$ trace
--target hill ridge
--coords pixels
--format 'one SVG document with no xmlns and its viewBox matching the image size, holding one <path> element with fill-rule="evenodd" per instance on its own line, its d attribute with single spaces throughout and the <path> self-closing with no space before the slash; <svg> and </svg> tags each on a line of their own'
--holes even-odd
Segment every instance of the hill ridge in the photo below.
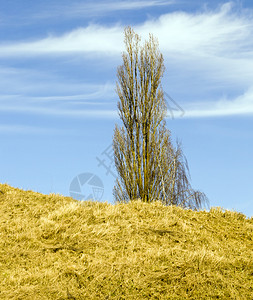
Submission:
<svg viewBox="0 0 253 300">
<path fill-rule="evenodd" d="M 75 299 L 210 299 L 214 298 L 229 299 L 252 299 L 253 257 L 252 249 L 253 218 L 247 218 L 243 214 L 218 208 L 211 208 L 210 212 L 188 210 L 173 206 L 165 206 L 159 201 L 149 204 L 136 200 L 126 204 L 112 204 L 88 201 L 82 202 L 56 194 L 45 195 L 31 191 L 25 191 L 0 183 L 0 265 L 0 299 L 69 299 L 70 295 Z"/>
</svg>

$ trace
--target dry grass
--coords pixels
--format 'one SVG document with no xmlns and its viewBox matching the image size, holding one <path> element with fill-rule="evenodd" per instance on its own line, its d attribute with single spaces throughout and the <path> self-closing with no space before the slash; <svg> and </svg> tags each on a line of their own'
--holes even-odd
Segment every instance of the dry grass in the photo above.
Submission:
<svg viewBox="0 0 253 300">
<path fill-rule="evenodd" d="M 204 211 L 196 212 L 171 206 L 166 208 L 159 202 L 148 204 L 137 201 L 126 204 L 114 205 L 96 202 L 79 202 L 67 197 L 52 194 L 45 195 L 29 191 L 24 191 L 0 184 L 0 250 L 0 299 L 253 299 L 253 242 L 253 218 L 248 219 L 242 214 L 215 208 L 208 212 Z"/>
</svg>

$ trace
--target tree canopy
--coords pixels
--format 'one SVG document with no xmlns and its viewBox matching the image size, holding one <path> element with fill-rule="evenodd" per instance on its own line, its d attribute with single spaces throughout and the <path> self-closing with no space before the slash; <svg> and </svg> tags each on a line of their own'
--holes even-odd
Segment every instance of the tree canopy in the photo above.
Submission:
<svg viewBox="0 0 253 300">
<path fill-rule="evenodd" d="M 115 163 L 118 175 L 113 193 L 116 202 L 127 202 L 139 198 L 145 202 L 151 202 L 155 200 L 162 200 L 166 205 L 173 204 L 194 209 L 198 209 L 208 201 L 205 194 L 192 189 L 189 180 L 190 176 L 187 161 L 182 152 L 180 145 L 173 146 L 170 132 L 166 127 L 166 121 L 167 109 L 161 82 L 162 77 L 165 70 L 163 57 L 159 50 L 158 41 L 151 33 L 148 40 L 141 45 L 141 37 L 128 26 L 125 30 L 125 41 L 126 52 L 122 53 L 123 64 L 118 67 L 116 88 L 119 99 L 118 104 L 119 117 L 123 123 L 123 127 L 115 126 L 113 143 Z"/>
</svg>

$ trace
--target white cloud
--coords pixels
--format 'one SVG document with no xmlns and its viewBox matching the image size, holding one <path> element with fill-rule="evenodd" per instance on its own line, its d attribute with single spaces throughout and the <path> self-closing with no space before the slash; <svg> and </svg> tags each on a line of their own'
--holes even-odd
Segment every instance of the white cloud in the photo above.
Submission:
<svg viewBox="0 0 253 300">
<path fill-rule="evenodd" d="M 163 15 L 157 20 L 152 20 L 145 23 L 145 24 L 139 28 L 146 37 L 150 31 L 160 40 L 160 46 L 162 50 L 174 53 L 181 53 L 187 55 L 193 55 L 204 56 L 208 55 L 229 56 L 238 55 L 233 50 L 240 50 L 244 53 L 252 49 L 253 42 L 249 39 L 253 34 L 253 28 L 252 17 L 242 16 L 233 12 L 231 8 L 231 4 L 228 3 L 223 5 L 219 11 L 211 12 L 207 12 L 191 14 L 183 12 L 176 12 L 164 15 Z"/>
<path fill-rule="evenodd" d="M 232 10 L 230 2 L 221 6 L 220 11 L 205 11 L 201 13 L 196 13 L 176 12 L 165 14 L 156 19 L 152 19 L 142 24 L 135 27 L 136 31 L 145 37 L 151 32 L 159 39 L 161 50 L 173 54 L 196 55 L 201 56 L 212 55 L 237 57 L 240 50 L 240 56 L 249 55 L 252 57 L 253 35 L 253 24 L 251 15 L 237 13 Z M 108 53 L 112 54 L 119 53 L 124 49 L 123 44 L 123 33 L 124 27 L 120 25 L 109 27 L 95 25 L 91 25 L 85 28 L 80 28 L 72 31 L 61 36 L 50 36 L 44 39 L 36 41 L 5 45 L 1 45 L 0 55 L 48 54 L 57 53 L 91 52 Z M 122 4 L 113 3 L 120 7 Z M 131 2 L 127 5 L 140 2 Z"/>
<path fill-rule="evenodd" d="M 233 99 L 228 99 L 224 98 L 219 100 L 220 101 L 191 103 L 183 107 L 184 111 L 183 118 L 219 117 L 237 115 L 253 115 L 253 87 L 245 93 Z M 117 109 L 90 109 L 85 106 L 81 109 L 67 109 L 63 107 L 54 106 L 34 105 L 28 101 L 26 104 L 22 101 L 22 105 L 19 105 L 18 102 L 10 105 L 1 105 L 0 112 L 7 112 L 9 113 L 14 112 L 30 114 L 48 115 L 52 115 L 66 117 L 87 117 L 109 119 L 115 119 L 119 118 Z M 182 117 L 182 111 L 177 111 L 173 110 L 173 118 L 178 118 Z M 172 117 L 168 110 L 168 117 Z"/>
<path fill-rule="evenodd" d="M 63 134 L 62 130 L 58 130 L 54 128 L 46 128 L 33 126 L 21 125 L 17 125 L 19 124 L 12 125 L 0 124 L 0 133 L 3 134 L 17 134 L 15 133 L 22 134 L 40 134 L 53 135 L 55 134 L 60 135 L 58 134 Z M 65 133 L 66 135 L 66 129 L 64 129 Z"/>
<path fill-rule="evenodd" d="M 150 1 L 128 1 L 106 1 L 102 2 L 100 1 L 87 3 L 83 4 L 83 3 L 74 4 L 62 10 L 58 8 L 53 14 L 57 14 L 57 10 L 60 15 L 66 17 L 75 17 L 87 15 L 97 15 L 104 14 L 110 12 L 130 10 L 136 10 L 153 7 L 162 6 L 167 6 L 175 3 L 175 1 L 154 0 Z"/>
<path fill-rule="evenodd" d="M 118 112 L 117 110 L 109 109 L 85 109 L 87 108 L 79 109 L 68 109 L 56 107 L 35 106 L 29 105 L 22 106 L 20 105 L 9 105 L 11 106 L 6 106 L 0 107 L 0 112 L 4 112 L 9 113 L 13 112 L 18 113 L 45 115 L 48 115 L 64 117 L 81 117 L 79 118 L 87 117 L 109 119 L 114 119 L 118 117 Z"/>
<path fill-rule="evenodd" d="M 158 38 L 161 50 L 169 64 L 183 65 L 186 72 L 190 70 L 194 72 L 198 71 L 206 76 L 217 80 L 219 78 L 236 84 L 250 82 L 253 75 L 253 19 L 251 14 L 242 12 L 238 13 L 232 9 L 231 2 L 221 6 L 220 10 L 214 11 L 206 11 L 198 13 L 175 12 L 163 15 L 156 19 L 152 19 L 135 27 L 135 30 L 145 39 L 150 31 Z M 109 27 L 98 25 L 91 25 L 85 28 L 79 28 L 60 36 L 50 36 L 44 39 L 32 42 L 12 44 L 2 44 L 0 51 L 0 56 L 9 56 L 54 55 L 74 55 L 78 54 L 93 56 L 95 60 L 98 55 L 102 56 L 106 54 L 108 58 L 114 59 L 116 55 L 120 58 L 121 51 L 124 51 L 123 38 L 124 27 L 120 25 Z"/>
<path fill-rule="evenodd" d="M 185 113 L 184 117 L 188 118 L 197 117 L 214 117 L 238 115 L 253 115 L 253 87 L 242 95 L 239 96 L 234 99 L 221 99 L 218 101 L 211 102 L 193 103 L 189 106 L 185 108 Z"/>
<path fill-rule="evenodd" d="M 155 0 L 142 0 L 130 1 L 125 0 L 121 1 L 92 1 L 88 2 L 88 1 L 76 3 L 69 3 L 66 7 L 63 3 L 59 6 L 52 4 L 48 9 L 35 14 L 32 18 L 37 20 L 40 19 L 45 19 L 59 17 L 64 19 L 83 18 L 106 15 L 107 14 L 122 11 L 141 10 L 141 9 L 172 5 L 176 3 L 175 1 Z"/>
<path fill-rule="evenodd" d="M 119 1 L 115 2 L 99 3 L 97 5 L 97 9 L 101 9 L 102 11 L 107 10 L 111 11 L 126 10 L 132 10 L 141 9 L 149 7 L 162 6 L 167 6 L 175 3 L 175 1 L 174 1 L 154 0 L 152 1 Z"/>
<path fill-rule="evenodd" d="M 251 89 L 253 74 L 253 19 L 251 13 L 242 11 L 238 12 L 233 8 L 231 2 L 221 6 L 219 10 L 194 13 L 176 12 L 165 14 L 156 19 L 151 19 L 135 27 L 136 31 L 145 39 L 150 31 L 158 38 L 162 52 L 169 63 L 181 68 L 189 79 L 193 72 L 196 80 L 205 78 L 210 86 L 215 84 L 237 86 L 241 93 L 246 90 L 244 94 L 234 99 L 226 99 L 220 100 L 215 96 L 213 102 L 202 101 L 183 108 L 186 110 L 185 117 L 202 117 L 253 114 L 253 107 L 252 100 L 253 94 Z M 41 40 L 31 42 L 2 45 L 0 49 L 0 56 L 7 56 L 42 55 L 55 54 L 59 58 L 60 54 L 76 55 L 77 52 L 86 55 L 109 55 L 112 59 L 124 49 L 123 40 L 123 27 L 119 24 L 111 27 L 92 25 L 74 30 L 61 36 L 50 36 Z M 69 94 L 63 86 L 64 94 L 60 95 L 56 93 L 42 97 L 34 97 L 34 101 L 79 100 L 104 98 L 105 93 L 112 95 L 113 87 L 93 90 L 85 88 L 85 93 L 80 89 L 74 92 L 76 87 L 70 85 Z M 83 110 L 79 111 L 73 110 L 58 110 L 51 108 L 30 107 L 29 111 L 36 113 L 58 114 L 67 116 L 84 115 L 115 118 L 117 114 L 115 110 Z M 126 2 L 114 3 L 114 10 L 124 6 L 128 7 L 136 5 L 141 1 Z M 60 90 L 61 86 L 57 87 L 56 81 L 52 80 L 51 84 L 56 90 Z M 165 1 L 145 1 L 142 5 L 156 2 L 161 4 Z M 183 86 L 187 90 L 187 81 Z M 180 75 L 175 74 L 180 80 Z M 49 91 L 51 91 L 49 82 Z"/>
<path fill-rule="evenodd" d="M 50 36 L 44 39 L 32 42 L 14 44 L 6 45 L 2 45 L 0 51 L 0 55 L 5 56 L 17 56 L 21 55 L 21 56 L 49 54 L 63 53 L 68 54 L 74 54 L 77 52 L 81 53 L 90 52 L 96 52 L 111 53 L 119 52 L 123 46 L 122 37 L 122 30 L 117 27 L 106 28 L 101 26 L 91 25 L 86 28 L 80 28 L 75 30 L 60 37 Z"/>
<path fill-rule="evenodd" d="M 61 101 L 68 102 L 86 101 L 86 103 L 97 103 L 103 101 L 107 101 L 115 97 L 115 85 L 108 80 L 100 83 L 87 82 L 86 78 L 77 81 L 65 76 L 61 76 L 61 68 L 57 72 L 53 72 L 40 70 L 40 66 L 36 69 L 32 69 L 6 68 L 0 67 L 0 103 L 12 101 L 26 102 L 29 101 L 38 102 Z"/>
<path fill-rule="evenodd" d="M 82 94 L 76 94 L 75 89 L 76 85 L 69 85 L 68 88 L 72 93 L 70 94 L 60 94 L 52 96 L 53 95 L 46 96 L 42 96 L 26 97 L 29 101 L 36 102 L 36 103 L 41 102 L 45 103 L 46 102 L 64 102 L 77 103 L 79 102 L 85 104 L 96 105 L 100 105 L 108 103 L 108 100 L 112 99 L 115 95 L 114 89 L 115 89 L 114 85 L 108 83 L 103 84 L 99 84 L 95 85 L 91 84 L 80 84 L 79 88 L 86 92 Z"/>
</svg>

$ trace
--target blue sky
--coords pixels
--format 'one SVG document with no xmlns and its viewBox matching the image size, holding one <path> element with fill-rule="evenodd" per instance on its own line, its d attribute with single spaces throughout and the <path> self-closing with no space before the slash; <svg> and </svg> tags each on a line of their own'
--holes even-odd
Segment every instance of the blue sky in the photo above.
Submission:
<svg viewBox="0 0 253 300">
<path fill-rule="evenodd" d="M 47 193 L 58 193 L 70 196 L 70 190 L 87 197 L 91 194 L 101 201 L 113 202 L 112 190 L 115 180 L 113 167 L 107 175 L 110 162 L 110 153 L 104 151 L 111 145 L 115 123 L 121 124 L 117 114 L 117 96 L 115 92 L 116 72 L 118 66 L 122 63 L 121 54 L 124 50 L 123 37 L 124 28 L 129 25 L 145 39 L 152 32 L 159 40 L 160 50 L 164 56 L 166 70 L 162 82 L 163 88 L 183 110 L 185 115 L 169 100 L 174 115 L 168 114 L 167 127 L 171 130 L 173 139 L 181 141 L 183 151 L 188 160 L 193 187 L 206 193 L 210 201 L 210 206 L 217 206 L 242 212 L 248 216 L 253 216 L 252 160 L 253 138 L 253 3 L 249 1 L 166 1 L 160 0 L 140 1 L 63 1 L 49 0 L 38 1 L 0 0 L 0 153 L 1 159 L 0 182 L 24 189 Z M 94 185 L 100 187 L 100 195 L 94 196 Z"/>
</svg>

